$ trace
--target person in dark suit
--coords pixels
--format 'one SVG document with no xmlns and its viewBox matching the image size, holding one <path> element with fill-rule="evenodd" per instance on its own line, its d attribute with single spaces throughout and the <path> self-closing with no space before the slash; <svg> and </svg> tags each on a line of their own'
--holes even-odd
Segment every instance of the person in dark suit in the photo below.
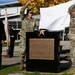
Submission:
<svg viewBox="0 0 75 75">
<path fill-rule="evenodd" d="M 1 19 L 0 22 L 0 70 L 1 68 L 2 56 L 2 45 L 6 39 L 5 30 L 4 29 L 4 25 Z"/>
<path fill-rule="evenodd" d="M 10 40 L 9 53 L 9 57 L 13 57 L 14 53 L 14 49 L 15 37 L 15 31 L 13 25 L 10 27 L 9 33 L 10 35 Z"/>
</svg>

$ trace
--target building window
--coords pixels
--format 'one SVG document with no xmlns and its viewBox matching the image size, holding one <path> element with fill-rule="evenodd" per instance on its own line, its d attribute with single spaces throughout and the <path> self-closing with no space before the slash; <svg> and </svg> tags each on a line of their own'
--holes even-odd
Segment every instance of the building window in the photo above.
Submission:
<svg viewBox="0 0 75 75">
<path fill-rule="evenodd" d="M 17 22 L 15 21 L 9 21 L 8 23 L 9 25 L 13 25 L 16 30 Z"/>
<path fill-rule="evenodd" d="M 21 29 L 22 23 L 18 21 L 18 29 Z"/>
</svg>

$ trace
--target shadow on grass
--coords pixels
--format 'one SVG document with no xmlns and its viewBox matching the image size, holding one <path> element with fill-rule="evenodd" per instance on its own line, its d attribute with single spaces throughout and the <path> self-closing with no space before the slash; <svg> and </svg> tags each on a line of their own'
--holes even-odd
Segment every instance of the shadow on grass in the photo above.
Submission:
<svg viewBox="0 0 75 75">
<path fill-rule="evenodd" d="M 20 65 L 20 63 L 14 63 L 16 64 L 8 65 L 2 65 L 1 69 L 3 69 L 13 66 Z"/>
<path fill-rule="evenodd" d="M 13 66 L 19 66 L 20 64 L 20 62 L 17 63 L 9 65 L 2 65 L 1 69 L 3 69 Z M 26 64 L 26 62 L 23 63 Z"/>
</svg>

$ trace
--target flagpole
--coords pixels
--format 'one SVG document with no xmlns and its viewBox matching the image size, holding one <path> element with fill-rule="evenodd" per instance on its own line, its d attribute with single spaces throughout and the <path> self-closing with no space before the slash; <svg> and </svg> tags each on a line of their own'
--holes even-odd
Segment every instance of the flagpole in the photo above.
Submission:
<svg viewBox="0 0 75 75">
<path fill-rule="evenodd" d="M 8 25 L 8 21 L 7 14 L 7 10 L 5 8 L 5 14 L 6 12 L 5 17 L 5 29 L 6 35 L 7 47 L 9 46 L 9 38 L 10 40 L 9 36 Z"/>
<path fill-rule="evenodd" d="M 8 28 L 8 21 L 7 14 L 7 10 L 5 8 L 5 27 L 4 25 L 5 29 L 6 37 L 6 41 L 7 45 L 6 54 L 5 58 L 9 58 L 9 42 L 10 40 Z"/>
</svg>

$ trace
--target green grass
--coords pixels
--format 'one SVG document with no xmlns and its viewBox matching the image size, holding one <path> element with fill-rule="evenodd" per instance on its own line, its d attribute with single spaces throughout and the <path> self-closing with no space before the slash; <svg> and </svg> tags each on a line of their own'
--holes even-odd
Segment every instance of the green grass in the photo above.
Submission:
<svg viewBox="0 0 75 75">
<path fill-rule="evenodd" d="M 19 69 L 19 65 L 15 65 L 13 66 L 3 66 L 3 67 L 0 71 L 0 75 L 4 75 L 13 74 L 17 73 L 27 75 L 41 75 L 40 72 L 34 72 L 30 73 L 29 71 L 29 73 L 25 71 L 20 71 Z"/>
<path fill-rule="evenodd" d="M 19 46 L 19 42 L 15 42 L 15 46 Z M 6 41 L 3 45 L 3 47 L 7 46 L 7 45 Z"/>
<path fill-rule="evenodd" d="M 62 53 L 63 54 L 70 53 L 70 49 L 66 49 L 68 50 L 62 50 L 61 54 Z"/>
<path fill-rule="evenodd" d="M 30 73 L 25 72 L 24 74 L 27 75 L 41 75 L 41 73 L 40 72 L 36 72 Z"/>
<path fill-rule="evenodd" d="M 59 73 L 51 73 L 47 72 L 49 73 L 45 72 L 36 72 L 38 71 L 32 72 L 27 71 L 23 70 L 25 71 L 20 71 L 19 69 L 19 65 L 14 65 L 12 66 L 3 66 L 3 67 L 0 71 L 0 75 L 6 75 L 13 74 L 17 73 L 18 74 L 31 75 L 74 75 L 72 74 L 68 74 L 68 71 L 71 71 L 71 67 L 70 70 L 69 69 Z"/>
<path fill-rule="evenodd" d="M 14 73 L 20 73 L 19 66 L 7 66 L 5 67 L 4 65 L 3 67 L 0 71 L 0 75 L 6 75 Z"/>
</svg>

